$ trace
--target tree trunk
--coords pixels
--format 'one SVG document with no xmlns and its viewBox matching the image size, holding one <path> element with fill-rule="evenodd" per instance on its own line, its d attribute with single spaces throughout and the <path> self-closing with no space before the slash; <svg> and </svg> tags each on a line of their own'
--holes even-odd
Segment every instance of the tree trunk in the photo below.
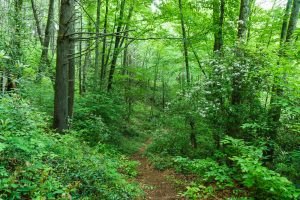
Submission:
<svg viewBox="0 0 300 200">
<path fill-rule="evenodd" d="M 197 142 L 196 135 L 195 124 L 195 120 L 192 118 L 190 118 L 189 121 L 189 123 L 191 130 L 190 136 L 191 144 L 194 149 L 197 148 Z"/>
<path fill-rule="evenodd" d="M 82 42 L 80 39 L 79 44 L 79 60 L 78 73 L 79 95 L 81 96 L 83 95 L 82 84 Z M 81 13 L 80 20 L 80 33 L 81 31 L 80 37 L 82 37 L 83 33 L 82 35 L 83 27 L 83 17 Z"/>
<path fill-rule="evenodd" d="M 44 39 L 42 43 L 42 52 L 40 61 L 40 65 L 38 71 L 39 72 L 38 74 L 37 81 L 40 81 L 41 75 L 41 73 L 45 72 L 45 69 L 49 70 L 50 64 L 50 62 L 48 58 L 48 53 L 50 41 L 51 35 L 51 28 L 52 22 L 54 19 L 54 0 L 49 0 L 49 3 L 48 16 L 45 30 L 45 34 Z"/>
<path fill-rule="evenodd" d="M 290 12 L 292 5 L 292 0 L 288 0 L 285 11 L 283 19 L 281 32 L 280 41 L 281 44 L 285 41 L 287 33 L 288 22 L 289 20 Z"/>
<path fill-rule="evenodd" d="M 250 40 L 251 32 L 252 23 L 251 23 L 253 11 L 255 7 L 255 4 L 256 0 L 250 0 L 250 5 L 249 18 L 250 24 L 248 25 L 247 36 L 247 44 Z"/>
<path fill-rule="evenodd" d="M 157 55 L 156 65 L 155 63 L 154 70 L 154 77 L 153 82 L 152 97 L 150 98 L 151 100 L 151 114 L 150 112 L 152 119 L 154 116 L 154 108 L 156 104 L 156 96 L 157 84 L 158 74 L 159 70 L 158 67 L 160 63 L 161 57 L 159 53 Z"/>
<path fill-rule="evenodd" d="M 91 55 L 91 51 L 89 49 L 86 53 L 83 66 L 82 71 L 82 95 L 84 95 L 87 91 L 87 71 L 88 67 L 90 64 Z"/>
<path fill-rule="evenodd" d="M 162 106 L 163 112 L 165 110 L 166 100 L 166 83 L 164 79 L 164 75 L 163 74 L 162 81 Z"/>
<path fill-rule="evenodd" d="M 95 66 L 94 83 L 94 89 L 97 89 L 99 85 L 98 86 L 99 74 L 99 62 L 100 56 L 99 45 L 100 27 L 100 16 L 101 0 L 97 0 L 97 14 L 95 27 L 96 31 L 95 51 Z"/>
<path fill-rule="evenodd" d="M 16 61 L 21 59 L 22 54 L 21 49 L 21 30 L 22 28 L 20 20 L 21 20 L 22 8 L 23 4 L 23 0 L 15 0 L 15 8 L 14 19 L 15 37 L 13 41 L 14 47 L 13 52 L 14 50 L 14 55 L 12 56 Z M 10 80 L 10 78 L 7 79 Z"/>
<path fill-rule="evenodd" d="M 103 40 L 102 49 L 101 66 L 101 77 L 100 75 L 101 81 L 101 89 L 103 85 L 104 85 L 106 72 L 106 68 L 107 68 L 105 64 L 105 58 L 107 43 L 107 39 L 106 35 L 107 31 L 108 13 L 108 4 L 109 4 L 108 0 L 106 0 L 105 13 L 104 23 L 103 28 L 103 35 L 104 33 Z"/>
<path fill-rule="evenodd" d="M 250 8 L 250 0 L 241 0 L 240 9 L 239 19 L 238 28 L 238 43 L 243 44 L 246 42 L 247 32 L 247 27 L 249 18 Z M 241 88 L 239 88 L 241 84 L 242 79 L 240 75 L 239 77 L 234 77 L 232 81 L 233 86 L 233 90 L 231 96 L 231 104 L 233 105 L 237 105 L 241 104 L 242 99 Z M 240 67 L 234 67 L 234 72 L 239 72 L 241 71 Z M 240 49 L 237 49 L 237 56 L 242 56 L 241 53 L 242 53 Z"/>
<path fill-rule="evenodd" d="M 300 1 L 300 0 L 294 0 L 293 6 L 290 19 L 289 22 L 286 38 L 286 42 L 290 42 L 292 38 L 292 36 L 297 26 L 298 19 L 299 17 Z"/>
<path fill-rule="evenodd" d="M 73 29 L 75 5 L 74 7 L 74 0 L 61 0 L 60 12 L 59 23 L 60 25 L 58 33 L 57 42 L 57 50 L 56 73 L 55 85 L 54 112 L 54 117 L 53 126 L 57 131 L 62 132 L 68 128 L 68 118 L 69 110 L 68 98 L 69 88 L 69 71 L 70 61 L 72 64 L 72 59 L 70 60 L 70 53 L 70 49 L 73 47 L 70 34 L 72 34 Z"/>
<path fill-rule="evenodd" d="M 178 0 L 179 5 L 180 17 L 182 33 L 182 38 L 184 54 L 184 59 L 185 63 L 186 73 L 187 85 L 191 84 L 190 83 L 190 76 L 189 67 L 188 50 L 188 43 L 186 35 L 185 25 L 183 13 L 182 8 L 182 0 Z"/>
<path fill-rule="evenodd" d="M 241 42 L 245 42 L 245 41 L 247 37 L 247 31 L 249 18 L 250 12 L 250 0 L 241 0 L 240 6 L 240 10 L 238 26 L 238 32 L 237 37 L 238 35 L 238 40 Z"/>
<path fill-rule="evenodd" d="M 69 53 L 68 57 L 69 61 L 68 78 L 69 78 L 68 95 L 68 118 L 72 119 L 73 117 L 74 100 L 75 90 L 75 41 L 72 39 L 71 38 L 69 49 Z M 71 23 L 70 28 L 71 29 L 70 32 L 73 33 L 75 32 L 75 18 L 72 18 L 72 22 L 69 23 Z"/>
<path fill-rule="evenodd" d="M 114 46 L 113 55 L 112 59 L 111 64 L 108 81 L 108 84 L 107 91 L 110 92 L 112 88 L 113 80 L 114 73 L 117 61 L 117 60 L 119 53 L 119 45 L 121 41 L 121 33 L 123 21 L 124 15 L 125 4 L 126 0 L 122 0 L 120 8 L 120 11 L 118 21 L 118 26 L 117 26 L 115 42 Z"/>
<path fill-rule="evenodd" d="M 231 101 L 232 110 L 229 114 L 229 118 L 227 125 L 227 134 L 228 134 L 235 137 L 240 137 L 242 121 L 241 114 L 240 116 L 239 110 L 240 106 L 243 102 L 243 90 L 242 86 L 243 76 L 242 68 L 243 64 L 241 62 L 241 65 L 235 66 L 237 65 L 233 65 L 233 73 L 237 73 L 240 75 L 236 76 L 238 75 L 233 76 L 232 80 L 232 84 Z M 247 28 L 249 19 L 250 7 L 250 0 L 241 0 L 240 7 L 239 21 L 238 24 L 237 43 L 236 56 L 239 57 L 243 57 L 244 55 L 243 49 L 240 49 L 241 45 L 245 45 L 247 40 Z"/>
<path fill-rule="evenodd" d="M 42 46 L 43 44 L 43 40 L 41 28 L 40 23 L 40 19 L 39 21 L 37 10 L 35 5 L 34 0 L 31 0 L 31 5 L 33 13 L 33 14 L 36 24 L 37 31 L 40 43 L 41 43 Z"/>
<path fill-rule="evenodd" d="M 213 10 L 214 36 L 214 51 L 220 51 L 223 45 L 223 24 L 224 20 L 225 4 L 225 0 L 214 0 L 213 6 Z"/>
</svg>

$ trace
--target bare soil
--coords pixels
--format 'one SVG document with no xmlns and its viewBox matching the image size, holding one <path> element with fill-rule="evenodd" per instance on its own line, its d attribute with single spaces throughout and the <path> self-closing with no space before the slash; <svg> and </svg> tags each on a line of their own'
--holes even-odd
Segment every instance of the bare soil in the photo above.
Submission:
<svg viewBox="0 0 300 200">
<path fill-rule="evenodd" d="M 174 200 L 183 199 L 178 194 L 180 189 L 175 186 L 172 182 L 169 177 L 173 177 L 177 175 L 171 170 L 160 171 L 154 168 L 146 157 L 142 156 L 148 144 L 151 143 L 151 140 L 148 140 L 145 145 L 143 145 L 137 153 L 133 155 L 132 159 L 140 162 L 138 169 L 138 176 L 135 180 L 140 183 L 142 188 L 145 192 L 145 197 L 140 199 L 153 200 Z"/>
</svg>

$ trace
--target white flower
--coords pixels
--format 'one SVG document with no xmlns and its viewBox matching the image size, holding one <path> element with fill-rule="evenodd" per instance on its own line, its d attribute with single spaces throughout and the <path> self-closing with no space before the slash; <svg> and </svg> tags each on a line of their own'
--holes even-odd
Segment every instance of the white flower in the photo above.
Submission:
<svg viewBox="0 0 300 200">
<path fill-rule="evenodd" d="M 242 20 L 238 20 L 238 24 L 244 24 L 244 21 Z"/>
</svg>

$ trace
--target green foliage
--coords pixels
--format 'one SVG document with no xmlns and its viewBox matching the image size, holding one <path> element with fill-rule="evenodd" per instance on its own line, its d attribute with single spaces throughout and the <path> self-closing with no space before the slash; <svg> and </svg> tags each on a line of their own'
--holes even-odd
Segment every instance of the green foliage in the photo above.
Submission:
<svg viewBox="0 0 300 200">
<path fill-rule="evenodd" d="M 106 145 L 100 144 L 93 148 L 89 147 L 85 142 L 81 141 L 77 138 L 78 133 L 72 131 L 66 135 L 57 135 L 48 130 L 44 114 L 40 113 L 24 100 L 21 100 L 17 97 L 5 97 L 0 99 L 1 121 L 0 131 L 1 135 L 0 140 L 1 157 L 0 174 L 1 178 L 0 185 L 0 197 L 4 199 L 69 199 L 69 197 L 76 199 L 92 199 L 96 198 L 109 199 L 130 199 L 141 194 L 141 191 L 136 184 L 127 182 L 127 179 L 136 175 L 136 170 L 137 163 L 130 161 L 111 147 Z"/>
<path fill-rule="evenodd" d="M 184 158 L 180 157 L 176 157 L 174 160 L 174 165 L 176 170 L 182 172 L 187 173 L 191 173 L 198 176 L 202 179 L 207 182 L 214 182 L 217 184 L 218 188 L 233 187 L 234 185 L 232 177 L 235 172 L 235 169 L 230 169 L 228 166 L 224 165 L 220 165 L 215 161 L 211 159 L 197 159 L 191 160 Z"/>
<path fill-rule="evenodd" d="M 152 144 L 148 147 L 148 151 L 154 153 L 159 153 L 163 155 L 191 155 L 192 153 L 192 149 L 187 138 L 189 137 L 187 132 L 171 132 L 162 130 L 157 130 L 157 131 L 154 135 Z"/>
<path fill-rule="evenodd" d="M 226 137 L 222 142 L 225 154 L 216 155 L 216 158 L 225 158 L 225 163 L 216 162 L 213 158 L 201 159 L 189 159 L 181 156 L 173 157 L 173 162 L 167 167 L 173 167 L 178 172 L 187 174 L 191 174 L 197 177 L 200 182 L 197 182 L 187 187 L 187 191 L 183 193 L 184 196 L 192 199 L 205 198 L 216 193 L 219 190 L 232 190 L 236 197 L 240 197 L 246 193 L 249 197 L 253 196 L 259 199 L 296 199 L 300 196 L 299 189 L 296 189 L 292 182 L 287 179 L 276 172 L 269 169 L 263 165 L 263 151 L 266 149 L 263 146 L 259 147 L 248 145 L 242 140 Z M 242 189 L 240 194 L 238 188 Z M 210 188 L 212 183 L 214 188 Z"/>
<path fill-rule="evenodd" d="M 299 189 L 296 189 L 294 185 L 286 178 L 262 165 L 263 153 L 264 148 L 260 148 L 252 146 L 246 145 L 243 141 L 227 137 L 221 142 L 226 146 L 229 158 L 234 162 L 236 167 L 241 174 L 241 180 L 244 186 L 251 189 L 255 191 L 257 197 L 262 198 L 289 199 L 296 199 L 299 197 L 300 193 Z"/>
<path fill-rule="evenodd" d="M 200 184 L 192 183 L 191 185 L 186 188 L 187 189 L 182 195 L 183 197 L 194 200 L 200 199 L 204 199 L 212 197 L 214 197 L 214 192 L 215 192 L 213 187 L 211 186 L 206 187 L 206 186 Z"/>
</svg>

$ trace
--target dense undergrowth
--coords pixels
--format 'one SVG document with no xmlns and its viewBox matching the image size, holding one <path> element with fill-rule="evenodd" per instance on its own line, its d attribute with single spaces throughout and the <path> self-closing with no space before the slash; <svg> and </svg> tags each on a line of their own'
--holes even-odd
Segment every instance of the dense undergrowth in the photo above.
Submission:
<svg viewBox="0 0 300 200">
<path fill-rule="evenodd" d="M 127 181 L 136 175 L 136 167 L 138 163 L 130 160 L 123 154 L 119 150 L 116 146 L 122 139 L 120 138 L 112 144 L 104 143 L 109 137 L 116 138 L 121 137 L 120 134 L 113 135 L 113 130 L 117 132 L 117 128 L 113 129 L 108 127 L 97 114 L 90 111 L 80 111 L 81 115 L 76 115 L 80 118 L 73 120 L 73 129 L 63 134 L 56 134 L 49 127 L 49 121 L 48 116 L 30 104 L 28 100 L 21 99 L 18 95 L 11 94 L 0 99 L 1 120 L 0 129 L 0 199 L 116 199 L 132 199 L 143 194 L 137 183 Z M 98 138 L 94 136 L 97 134 Z"/>
<path fill-rule="evenodd" d="M 222 151 L 215 150 L 212 141 L 210 133 L 198 136 L 199 148 L 193 149 L 189 142 L 188 132 L 181 132 L 162 129 L 156 132 L 154 136 L 153 142 L 148 148 L 146 153 L 156 167 L 162 170 L 168 168 L 173 168 L 176 172 L 185 174 L 190 176 L 191 182 L 182 196 L 191 199 L 221 198 L 224 199 L 276 199 L 280 200 L 287 199 L 298 199 L 300 196 L 300 190 L 290 181 L 285 177 L 278 173 L 281 169 L 276 167 L 276 171 L 272 170 L 264 165 L 264 154 L 266 147 L 264 143 L 255 146 L 245 142 L 240 139 L 235 139 L 228 136 L 222 139 Z"/>
</svg>

